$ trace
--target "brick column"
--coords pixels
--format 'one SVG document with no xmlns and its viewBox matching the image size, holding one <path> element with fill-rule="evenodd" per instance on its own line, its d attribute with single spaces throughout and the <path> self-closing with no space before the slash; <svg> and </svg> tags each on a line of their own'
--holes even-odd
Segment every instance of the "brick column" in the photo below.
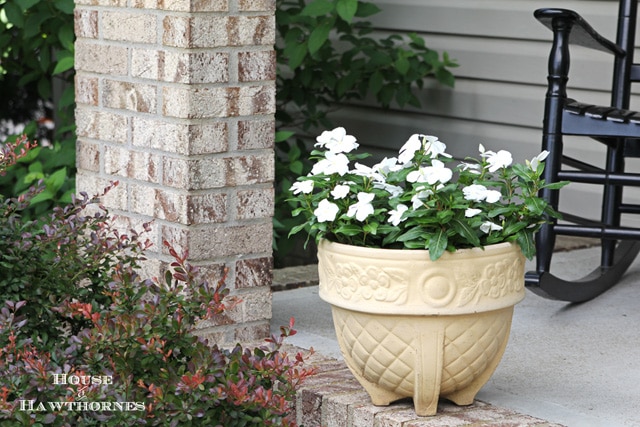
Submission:
<svg viewBox="0 0 640 427">
<path fill-rule="evenodd" d="M 144 270 L 158 276 L 170 258 L 162 243 L 165 238 L 181 250 L 188 249 L 191 262 L 201 267 L 210 280 L 217 280 L 225 266 L 229 272 L 226 284 L 243 300 L 223 321 L 224 325 L 200 325 L 202 333 L 219 342 L 250 340 L 267 336 L 271 314 L 272 234 L 274 159 L 273 147 L 275 98 L 275 0 L 76 0 L 75 23 L 76 37 L 76 100 L 78 190 L 96 194 L 111 180 L 118 180 L 121 184 L 102 201 L 126 228 L 152 219 L 154 246 Z"/>
</svg>

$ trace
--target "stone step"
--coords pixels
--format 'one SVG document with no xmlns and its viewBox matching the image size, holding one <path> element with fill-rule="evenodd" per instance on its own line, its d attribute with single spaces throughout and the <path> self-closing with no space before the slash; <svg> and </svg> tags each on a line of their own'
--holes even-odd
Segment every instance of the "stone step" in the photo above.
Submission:
<svg viewBox="0 0 640 427">
<path fill-rule="evenodd" d="M 478 401 L 469 406 L 460 407 L 446 401 L 440 401 L 437 415 L 430 417 L 418 417 L 409 398 L 386 407 L 375 406 L 371 403 L 367 393 L 352 375 L 344 362 L 315 353 L 308 356 L 308 363 L 316 368 L 316 374 L 306 379 L 297 393 L 296 406 L 297 425 L 308 427 L 465 427 L 513 426 L 524 427 L 564 427 L 557 424 Z M 291 354 L 300 351 L 309 355 L 307 350 L 297 348 L 285 350 Z"/>
</svg>

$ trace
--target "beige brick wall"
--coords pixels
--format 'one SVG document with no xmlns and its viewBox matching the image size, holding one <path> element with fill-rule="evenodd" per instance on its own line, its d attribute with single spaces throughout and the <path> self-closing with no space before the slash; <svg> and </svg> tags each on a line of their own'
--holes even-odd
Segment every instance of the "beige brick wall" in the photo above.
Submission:
<svg viewBox="0 0 640 427">
<path fill-rule="evenodd" d="M 170 259 L 162 243 L 165 238 L 180 250 L 189 250 L 191 263 L 200 266 L 205 278 L 217 281 L 228 268 L 227 284 L 242 302 L 217 322 L 198 325 L 202 333 L 218 342 L 231 342 L 265 337 L 268 333 L 271 308 L 272 259 L 271 254 L 274 165 L 273 145 L 275 101 L 275 0 L 76 0 L 75 22 L 76 42 L 76 99 L 78 190 L 96 194 L 111 180 L 118 180 L 120 185 L 102 200 L 123 227 L 136 226 L 153 219 L 153 249 L 144 268 L 147 274 L 159 275 Z"/>
</svg>

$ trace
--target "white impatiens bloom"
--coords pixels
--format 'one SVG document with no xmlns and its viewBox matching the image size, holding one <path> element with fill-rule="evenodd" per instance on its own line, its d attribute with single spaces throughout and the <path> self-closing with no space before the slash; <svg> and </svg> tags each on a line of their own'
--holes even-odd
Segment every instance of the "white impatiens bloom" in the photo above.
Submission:
<svg viewBox="0 0 640 427">
<path fill-rule="evenodd" d="M 549 155 L 549 151 L 545 150 L 544 149 L 541 153 L 536 156 L 530 161 L 526 161 L 527 164 L 532 171 L 536 171 L 540 162 L 544 161 L 547 157 Z"/>
<path fill-rule="evenodd" d="M 473 217 L 481 213 L 482 211 L 481 209 L 471 208 L 467 208 L 465 211 L 465 217 Z"/>
<path fill-rule="evenodd" d="M 485 201 L 489 203 L 495 203 L 499 201 L 502 195 L 499 191 L 495 190 L 491 190 L 487 189 L 484 185 L 477 184 L 473 184 L 463 188 L 464 199 L 472 201 Z"/>
<path fill-rule="evenodd" d="M 317 137 L 315 146 L 325 148 L 331 152 L 336 153 L 347 153 L 352 151 L 360 145 L 356 141 L 355 137 L 346 134 L 346 130 L 341 126 L 330 131 L 324 131 L 321 135 Z"/>
<path fill-rule="evenodd" d="M 422 149 L 422 143 L 420 134 L 413 134 L 400 149 L 398 159 L 399 163 L 404 165 L 411 162 L 415 154 L 415 152 Z"/>
<path fill-rule="evenodd" d="M 336 200 L 341 199 L 347 196 L 351 188 L 347 185 L 341 184 L 335 186 L 333 190 L 332 189 L 331 194 Z"/>
<path fill-rule="evenodd" d="M 304 181 L 300 181 L 296 182 L 290 187 L 290 191 L 295 195 L 302 193 L 304 194 L 308 194 L 312 192 L 314 187 L 314 182 L 311 180 L 306 180 Z"/>
<path fill-rule="evenodd" d="M 335 204 L 331 202 L 326 199 L 322 199 L 319 203 L 317 208 L 313 212 L 316 217 L 318 222 L 330 222 L 334 220 L 336 216 L 339 211 L 339 207 Z"/>
<path fill-rule="evenodd" d="M 375 196 L 373 193 L 359 192 L 357 195 L 358 202 L 350 206 L 347 212 L 346 216 L 350 217 L 354 217 L 359 221 L 363 221 L 370 215 L 374 213 L 374 209 L 371 203 Z"/>
<path fill-rule="evenodd" d="M 349 172 L 349 159 L 344 154 L 340 153 L 327 152 L 325 158 L 319 161 L 314 165 L 310 174 L 315 175 L 321 174 L 330 175 L 336 173 L 342 176 Z"/>
<path fill-rule="evenodd" d="M 453 172 L 449 169 L 445 167 L 444 163 L 438 160 L 432 160 L 432 166 L 421 167 L 416 171 L 410 172 L 407 176 L 407 182 L 425 182 L 432 185 L 438 182 L 443 184 L 448 182 L 453 177 Z"/>
<path fill-rule="evenodd" d="M 403 213 L 407 211 L 408 209 L 407 205 L 401 204 L 397 204 L 399 205 L 395 209 L 390 211 L 388 220 L 392 225 L 396 226 L 401 222 L 405 220 L 406 220 L 406 218 L 402 218 Z"/>
<path fill-rule="evenodd" d="M 497 231 L 502 230 L 502 226 L 501 226 L 490 221 L 487 221 L 480 225 L 480 230 L 486 234 L 488 234 L 492 231 Z"/>
</svg>

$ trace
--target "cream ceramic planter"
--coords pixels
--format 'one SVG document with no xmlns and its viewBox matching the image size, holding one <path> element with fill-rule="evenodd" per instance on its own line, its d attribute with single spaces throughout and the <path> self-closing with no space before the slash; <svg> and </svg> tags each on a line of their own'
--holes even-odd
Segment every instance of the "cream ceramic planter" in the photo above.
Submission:
<svg viewBox="0 0 640 427">
<path fill-rule="evenodd" d="M 427 250 L 391 250 L 367 248 L 322 241 L 318 248 L 320 288 L 320 297 L 331 305 L 338 341 L 347 365 L 369 394 L 374 405 L 387 405 L 401 398 L 413 397 L 416 413 L 422 416 L 435 415 L 439 396 L 464 406 L 473 403 L 476 394 L 492 375 L 505 350 L 510 330 L 514 305 L 524 298 L 524 258 L 518 246 L 507 243 L 446 253 L 437 262 L 430 261 Z"/>
</svg>

